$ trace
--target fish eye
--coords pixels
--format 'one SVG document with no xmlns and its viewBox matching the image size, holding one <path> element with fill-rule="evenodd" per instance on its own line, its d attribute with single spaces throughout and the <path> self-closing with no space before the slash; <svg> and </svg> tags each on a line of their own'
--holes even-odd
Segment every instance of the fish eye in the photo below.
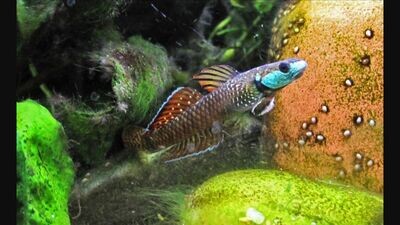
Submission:
<svg viewBox="0 0 400 225">
<path fill-rule="evenodd" d="M 289 71 L 290 67 L 289 63 L 283 62 L 279 64 L 279 70 L 283 73 L 287 73 Z"/>
</svg>

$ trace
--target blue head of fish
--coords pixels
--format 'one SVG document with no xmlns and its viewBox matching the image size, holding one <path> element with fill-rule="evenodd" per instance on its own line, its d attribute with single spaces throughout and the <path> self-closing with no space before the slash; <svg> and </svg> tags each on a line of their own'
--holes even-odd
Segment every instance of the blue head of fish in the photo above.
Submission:
<svg viewBox="0 0 400 225">
<path fill-rule="evenodd" d="M 303 60 L 291 58 L 293 59 L 289 59 L 280 61 L 262 66 L 261 73 L 257 73 L 255 79 L 256 83 L 264 88 L 271 90 L 277 90 L 286 86 L 295 80 L 301 77 L 307 66 L 307 63 Z"/>
</svg>

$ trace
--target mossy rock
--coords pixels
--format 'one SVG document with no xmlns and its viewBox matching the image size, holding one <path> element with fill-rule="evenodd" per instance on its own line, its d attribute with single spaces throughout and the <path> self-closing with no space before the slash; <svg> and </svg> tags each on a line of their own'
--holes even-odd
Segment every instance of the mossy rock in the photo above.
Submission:
<svg viewBox="0 0 400 225">
<path fill-rule="evenodd" d="M 326 224 L 346 225 L 383 224 L 383 200 L 381 196 L 344 185 L 315 181 L 293 175 L 285 172 L 273 170 L 243 170 L 226 173 L 216 176 L 202 184 L 187 200 L 186 210 L 182 212 L 183 223 L 189 225 L 199 224 L 206 225 L 242 224 L 248 208 L 254 208 L 263 214 L 265 218 L 262 224 L 291 224 L 295 225 Z M 255 224 L 248 221 L 247 224 Z"/>
<path fill-rule="evenodd" d="M 68 212 L 68 199 L 74 177 L 73 163 L 66 151 L 67 141 L 62 125 L 56 120 L 53 117 L 47 109 L 36 102 L 32 100 L 27 100 L 17 103 L 17 174 L 18 178 L 17 185 L 17 199 L 20 205 L 17 214 L 18 224 L 50 224 L 65 225 L 70 224 Z"/>
<path fill-rule="evenodd" d="M 383 192 L 383 76 L 383 1 L 309 1 L 303 0 L 293 4 L 289 2 L 280 9 L 276 18 L 269 50 L 270 61 L 294 57 L 304 59 L 309 65 L 303 76 L 299 81 L 287 87 L 276 95 L 276 108 L 268 115 L 268 127 L 276 142 L 277 150 L 273 158 L 280 168 L 294 173 L 316 178 L 338 179 L 353 185 L 367 188 L 372 191 Z M 317 117 L 317 122 L 311 122 L 311 117 Z M 312 136 L 307 136 L 308 131 L 312 132 Z"/>
<path fill-rule="evenodd" d="M 81 103 L 74 103 L 66 99 L 62 99 L 58 104 L 55 111 L 60 115 L 58 116 L 64 125 L 66 132 L 71 140 L 70 144 L 71 146 L 71 155 L 74 159 L 74 161 L 89 165 L 95 165 L 101 163 L 105 158 L 113 143 L 118 129 L 121 129 L 123 121 L 113 109 L 111 105 L 105 108 L 94 110 L 87 106 Z"/>
<path fill-rule="evenodd" d="M 58 1 L 54 0 L 17 0 L 16 4 L 17 22 L 21 35 L 22 39 L 27 40 L 34 31 L 47 19 L 54 13 Z"/>
<path fill-rule="evenodd" d="M 100 39 L 104 44 L 101 49 L 89 53 L 88 58 L 96 72 L 91 79 L 93 86 L 86 98 L 72 100 L 61 96 L 54 96 L 51 102 L 55 109 L 55 113 L 64 126 L 67 134 L 72 140 L 74 157 L 79 161 L 90 166 L 97 165 L 103 162 L 108 152 L 119 139 L 118 132 L 130 123 L 136 123 L 142 126 L 154 116 L 159 106 L 164 100 L 167 91 L 172 87 L 173 81 L 171 74 L 171 66 L 164 48 L 145 40 L 139 36 L 134 36 L 125 41 L 119 39 L 118 33 L 109 33 L 109 38 Z M 104 34 L 105 30 L 99 30 L 97 35 Z M 93 37 L 94 40 L 101 37 Z"/>
</svg>

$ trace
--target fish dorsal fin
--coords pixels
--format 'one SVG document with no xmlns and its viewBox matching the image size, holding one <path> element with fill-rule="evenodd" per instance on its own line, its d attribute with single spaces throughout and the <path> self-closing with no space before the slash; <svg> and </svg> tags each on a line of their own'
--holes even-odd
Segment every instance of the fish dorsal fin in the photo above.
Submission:
<svg viewBox="0 0 400 225">
<path fill-rule="evenodd" d="M 216 65 L 214 66 L 208 67 L 203 69 L 198 73 L 194 75 L 193 76 L 193 80 L 197 80 L 202 88 L 208 92 L 211 92 L 218 88 L 219 86 L 239 73 L 237 70 L 232 67 L 228 65 Z"/>
<path fill-rule="evenodd" d="M 198 101 L 203 95 L 198 91 L 189 87 L 180 87 L 175 90 L 167 99 L 160 108 L 158 112 L 149 124 L 147 128 L 149 130 L 155 130 L 168 123 L 168 122 L 176 117 Z"/>
</svg>

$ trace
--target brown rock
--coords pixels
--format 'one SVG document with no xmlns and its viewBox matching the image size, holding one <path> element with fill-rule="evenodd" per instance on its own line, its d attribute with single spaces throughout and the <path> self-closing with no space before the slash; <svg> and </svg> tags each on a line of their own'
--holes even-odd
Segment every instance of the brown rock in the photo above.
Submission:
<svg viewBox="0 0 400 225">
<path fill-rule="evenodd" d="M 308 68 L 302 78 L 285 88 L 277 95 L 275 108 L 269 116 L 270 131 L 278 144 L 274 159 L 279 167 L 292 172 L 317 178 L 340 179 L 357 186 L 362 186 L 374 191 L 383 192 L 383 1 L 303 1 L 283 6 L 283 10 L 293 9 L 287 14 L 278 13 L 269 52 L 270 61 L 292 57 L 302 58 L 308 62 Z M 310 119 L 315 116 L 319 121 L 315 124 L 311 123 Z M 312 131 L 312 137 L 306 137 L 306 131 Z M 307 130 L 301 127 L 305 121 L 308 125 Z M 356 157 L 357 153 L 363 154 L 362 160 Z M 282 45 L 283 39 L 289 39 L 286 44 Z M 334 159 L 339 156 L 344 160 L 338 161 Z M 373 159 L 373 165 L 369 166 L 368 161 Z M 288 147 L 284 148 L 282 143 L 288 143 Z M 370 122 L 370 118 L 376 123 Z"/>
</svg>

